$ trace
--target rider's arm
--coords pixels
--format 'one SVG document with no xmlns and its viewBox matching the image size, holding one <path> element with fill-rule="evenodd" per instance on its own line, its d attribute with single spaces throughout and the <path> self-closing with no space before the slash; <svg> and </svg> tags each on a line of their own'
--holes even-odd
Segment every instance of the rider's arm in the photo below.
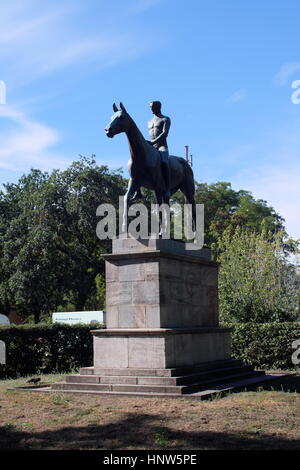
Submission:
<svg viewBox="0 0 300 470">
<path fill-rule="evenodd" d="M 157 143 L 163 138 L 167 138 L 169 131 L 171 123 L 171 122 L 170 118 L 166 118 L 164 121 L 163 130 L 161 134 L 154 139 L 150 141 L 152 145 Z"/>
</svg>

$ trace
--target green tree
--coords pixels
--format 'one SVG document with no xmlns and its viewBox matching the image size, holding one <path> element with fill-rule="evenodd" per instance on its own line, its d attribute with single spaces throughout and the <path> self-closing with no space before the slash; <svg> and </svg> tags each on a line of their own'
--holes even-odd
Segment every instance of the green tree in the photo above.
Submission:
<svg viewBox="0 0 300 470">
<path fill-rule="evenodd" d="M 221 263 L 219 281 L 220 317 L 222 321 L 255 322 L 273 322 L 292 321 L 298 318 L 298 298 L 297 275 L 295 266 L 290 263 L 284 249 L 283 232 L 278 232 L 274 237 L 270 232 L 264 231 L 257 233 L 241 227 L 234 228 L 230 227 L 226 229 L 218 243 L 220 253 L 218 259 Z"/>
<path fill-rule="evenodd" d="M 93 157 L 89 158 L 82 157 L 79 161 L 75 162 L 65 171 L 55 170 L 49 175 L 38 170 L 32 170 L 28 175 L 21 178 L 17 185 L 6 185 L 5 191 L 1 193 L 0 204 L 0 224 L 1 250 L 0 277 L 2 281 L 0 291 L 2 303 L 6 300 L 20 305 L 24 314 L 33 314 L 37 323 L 42 313 L 46 313 L 65 303 L 73 303 L 77 310 L 84 310 L 87 299 L 97 292 L 96 276 L 104 273 L 104 262 L 100 255 L 110 249 L 111 240 L 100 241 L 96 235 L 96 227 L 97 223 L 96 210 L 99 204 L 106 202 L 113 203 L 117 208 L 119 195 L 125 192 L 126 181 L 119 172 L 110 172 L 106 166 L 98 166 Z"/>
<path fill-rule="evenodd" d="M 88 310 L 105 310 L 106 300 L 106 287 L 105 278 L 104 274 L 98 274 L 95 278 L 95 290 L 91 293 L 87 299 L 85 306 Z"/>
<path fill-rule="evenodd" d="M 82 157 L 78 162 L 74 162 L 68 169 L 62 172 L 54 171 L 50 176 L 44 197 L 45 203 L 44 207 L 45 215 L 44 225 L 50 229 L 55 241 L 56 251 L 65 257 L 67 266 L 66 271 L 65 288 L 68 293 L 68 301 L 74 304 L 77 310 L 82 310 L 89 296 L 96 292 L 95 279 L 98 273 L 104 274 L 104 262 L 100 255 L 111 249 L 111 240 L 99 240 L 96 236 L 96 227 L 97 223 L 96 210 L 100 203 L 110 203 L 118 208 L 119 196 L 125 192 L 126 181 L 119 172 L 110 172 L 106 166 L 98 166 L 93 158 L 86 158 Z"/>
<path fill-rule="evenodd" d="M 43 227 L 43 214 L 41 204 L 41 195 L 49 175 L 38 170 L 32 170 L 29 175 L 21 177 L 18 184 L 6 185 L 5 192 L 1 193 L 1 206 L 0 221 L 1 229 L 1 283 L 0 294 L 2 302 L 6 302 L 8 309 L 11 304 L 21 305 L 23 315 L 34 315 L 35 323 L 39 321 L 40 313 L 53 308 L 62 297 L 63 266 L 59 257 L 54 255 L 55 250 L 51 232 Z"/>
<path fill-rule="evenodd" d="M 243 190 L 235 191 L 229 182 L 218 182 L 213 184 L 201 183 L 195 183 L 196 190 L 195 197 L 196 202 L 204 204 L 205 218 L 205 244 L 217 252 L 218 248 L 218 241 L 225 229 L 230 226 L 235 227 L 242 226 L 250 228 L 258 233 L 264 228 L 274 234 L 284 229 L 284 219 L 271 207 L 263 200 L 256 200 L 250 192 Z"/>
</svg>

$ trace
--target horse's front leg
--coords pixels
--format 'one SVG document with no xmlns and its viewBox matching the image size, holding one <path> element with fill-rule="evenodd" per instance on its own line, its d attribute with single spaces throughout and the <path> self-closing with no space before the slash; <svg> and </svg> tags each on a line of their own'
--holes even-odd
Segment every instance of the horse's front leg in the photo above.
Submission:
<svg viewBox="0 0 300 470">
<path fill-rule="evenodd" d="M 157 212 L 159 231 L 159 237 L 166 238 L 170 239 L 170 210 L 169 205 L 164 202 L 163 195 L 162 193 L 157 191 L 156 194 L 156 199 L 158 207 L 157 206 L 158 214 Z"/>
<path fill-rule="evenodd" d="M 123 212 L 123 216 L 122 231 L 123 233 L 127 232 L 127 228 L 128 208 L 128 202 L 137 190 L 139 187 L 139 185 L 134 179 L 130 178 L 126 194 L 124 195 Z"/>
<path fill-rule="evenodd" d="M 137 200 L 142 199 L 143 196 L 141 192 L 140 186 L 138 186 L 138 187 L 135 193 L 134 192 L 132 199 L 131 197 L 131 202 L 135 202 Z"/>
</svg>

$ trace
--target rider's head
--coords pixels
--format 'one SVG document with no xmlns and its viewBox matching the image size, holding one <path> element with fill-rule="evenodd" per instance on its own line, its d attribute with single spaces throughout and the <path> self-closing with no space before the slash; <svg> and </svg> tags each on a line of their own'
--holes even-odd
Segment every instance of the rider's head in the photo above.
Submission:
<svg viewBox="0 0 300 470">
<path fill-rule="evenodd" d="M 150 101 L 150 106 L 151 110 L 153 113 L 154 114 L 160 114 L 161 112 L 161 102 L 159 101 L 152 101 L 151 103 Z"/>
</svg>

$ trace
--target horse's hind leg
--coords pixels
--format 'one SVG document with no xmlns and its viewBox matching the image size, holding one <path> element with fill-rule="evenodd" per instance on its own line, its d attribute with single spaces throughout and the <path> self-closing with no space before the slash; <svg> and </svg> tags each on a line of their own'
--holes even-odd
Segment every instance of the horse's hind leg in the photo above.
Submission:
<svg viewBox="0 0 300 470">
<path fill-rule="evenodd" d="M 164 199 L 163 193 L 159 191 L 155 191 L 156 195 L 157 208 L 158 212 L 157 216 L 158 218 L 158 225 L 159 231 L 158 235 L 163 238 L 170 238 L 170 208 L 169 204 L 166 203 Z"/>
<path fill-rule="evenodd" d="M 184 185 L 184 186 L 180 188 L 186 199 L 186 203 L 190 204 L 191 205 L 192 213 L 192 229 L 195 233 L 196 229 L 196 205 L 194 195 L 194 187 L 186 185 Z"/>
</svg>

